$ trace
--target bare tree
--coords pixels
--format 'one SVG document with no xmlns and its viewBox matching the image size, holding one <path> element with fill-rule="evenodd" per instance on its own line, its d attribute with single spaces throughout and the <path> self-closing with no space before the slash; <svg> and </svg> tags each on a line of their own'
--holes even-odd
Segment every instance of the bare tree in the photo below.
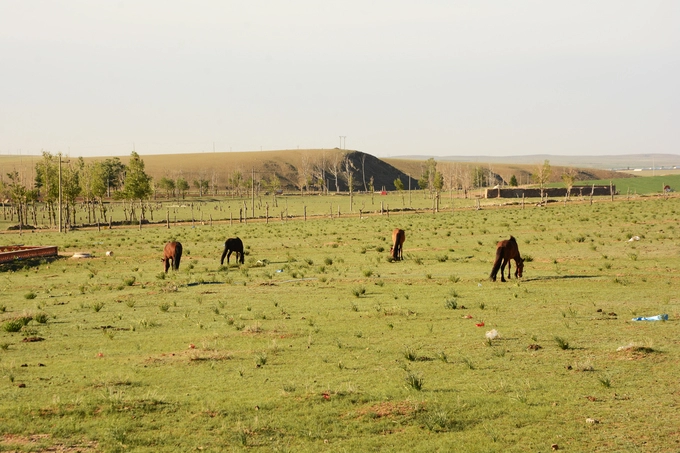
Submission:
<svg viewBox="0 0 680 453">
<path fill-rule="evenodd" d="M 453 192 L 454 188 L 457 188 L 457 183 L 456 178 L 457 174 L 456 172 L 457 168 L 455 163 L 443 163 L 442 166 L 442 174 L 444 181 L 444 190 L 448 190 L 450 194 L 450 198 L 453 198 Z"/>
<path fill-rule="evenodd" d="M 302 153 L 301 156 L 300 165 L 298 166 L 297 185 L 301 191 L 301 195 L 303 195 L 303 189 L 307 187 L 307 191 L 309 194 L 309 187 L 311 180 L 312 166 L 311 159 L 308 153 Z"/>
<path fill-rule="evenodd" d="M 350 160 L 349 155 L 345 155 L 343 161 L 343 176 L 348 186 L 348 190 L 350 195 L 350 212 L 352 212 L 353 196 L 353 190 L 355 182 L 354 177 L 354 172 L 356 168 L 353 162 Z"/>
<path fill-rule="evenodd" d="M 537 165 L 536 172 L 533 176 L 535 183 L 539 185 L 541 197 L 541 202 L 543 201 L 544 191 L 546 185 L 549 181 L 552 173 L 552 169 L 550 165 L 549 160 L 544 160 L 543 164 Z"/>
<path fill-rule="evenodd" d="M 325 155 L 311 159 L 311 174 L 315 184 L 319 186 L 320 190 L 323 192 L 327 190 L 325 176 L 327 168 L 326 169 L 327 164 Z"/>
<path fill-rule="evenodd" d="M 344 153 L 338 152 L 334 152 L 330 157 L 328 161 L 328 171 L 333 175 L 335 182 L 335 188 L 337 194 L 339 191 L 339 177 L 342 173 L 342 168 L 345 156 Z"/>
<path fill-rule="evenodd" d="M 577 175 L 577 171 L 573 168 L 568 168 L 561 176 L 561 178 L 564 183 L 567 190 L 566 198 L 570 198 L 570 193 L 573 187 Z"/>
</svg>

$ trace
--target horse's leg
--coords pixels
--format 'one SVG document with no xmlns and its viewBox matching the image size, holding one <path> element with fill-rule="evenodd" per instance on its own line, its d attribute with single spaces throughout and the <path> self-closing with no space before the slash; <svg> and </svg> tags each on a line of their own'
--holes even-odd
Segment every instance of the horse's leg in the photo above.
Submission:
<svg viewBox="0 0 680 453">
<path fill-rule="evenodd" d="M 507 260 L 508 270 L 508 279 L 511 279 L 511 260 L 509 259 Z"/>
<path fill-rule="evenodd" d="M 164 258 L 164 265 L 165 273 L 167 273 L 169 269 L 170 265 L 168 259 L 166 258 Z"/>
<path fill-rule="evenodd" d="M 233 251 L 231 250 L 229 250 L 227 254 L 227 261 L 229 266 L 230 259 L 230 255 L 231 255 Z"/>
<path fill-rule="evenodd" d="M 504 273 L 505 267 L 508 262 L 504 257 L 502 260 L 500 272 L 501 274 L 501 282 L 506 282 L 506 280 L 504 276 Z"/>
<path fill-rule="evenodd" d="M 224 261 L 226 254 L 227 256 L 227 251 L 228 251 L 226 247 L 225 248 L 221 257 L 221 261 L 220 262 L 222 266 Z"/>
</svg>

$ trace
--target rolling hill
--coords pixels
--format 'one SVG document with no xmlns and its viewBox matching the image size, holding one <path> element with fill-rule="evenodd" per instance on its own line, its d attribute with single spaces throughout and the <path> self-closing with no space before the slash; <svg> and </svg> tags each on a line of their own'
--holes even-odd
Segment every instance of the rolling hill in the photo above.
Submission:
<svg viewBox="0 0 680 453">
<path fill-rule="evenodd" d="M 247 181 L 254 175 L 256 181 L 269 182 L 275 174 L 282 188 L 289 190 L 299 190 L 303 180 L 311 180 L 318 186 L 317 180 L 323 177 L 330 191 L 336 191 L 336 185 L 342 192 L 348 188 L 342 173 L 345 168 L 343 163 L 345 155 L 354 175 L 355 190 L 368 190 L 372 177 L 375 190 L 395 190 L 394 182 L 398 177 L 407 188 L 410 174 L 412 188 L 417 188 L 417 180 L 426 168 L 426 159 L 421 157 L 413 158 L 390 158 L 380 159 L 364 152 L 335 149 L 316 149 L 249 152 L 198 153 L 190 154 L 141 155 L 147 173 L 157 181 L 164 177 L 172 179 L 183 177 L 191 184 L 195 180 L 203 179 L 223 190 L 235 176 Z M 533 163 L 522 163 L 512 162 L 513 158 L 506 158 L 511 162 L 483 161 L 482 156 L 475 161 L 437 159 L 437 170 L 452 179 L 468 174 L 476 168 L 481 171 L 496 183 L 509 182 L 513 174 L 520 184 L 528 184 L 538 164 L 547 158 L 560 162 L 559 156 L 525 156 Z M 37 156 L 0 156 L 0 170 L 2 175 L 14 170 L 18 170 L 27 183 L 33 182 L 35 165 L 41 158 Z M 578 168 L 578 180 L 605 180 L 632 176 L 601 169 L 578 165 L 566 166 L 552 165 L 552 182 L 560 182 L 561 175 L 568 168 Z M 106 158 L 84 158 L 86 163 Z M 122 163 L 127 163 L 130 157 L 120 157 Z M 73 165 L 76 159 L 71 156 L 69 164 Z M 320 167 L 326 167 L 322 173 Z"/>
</svg>

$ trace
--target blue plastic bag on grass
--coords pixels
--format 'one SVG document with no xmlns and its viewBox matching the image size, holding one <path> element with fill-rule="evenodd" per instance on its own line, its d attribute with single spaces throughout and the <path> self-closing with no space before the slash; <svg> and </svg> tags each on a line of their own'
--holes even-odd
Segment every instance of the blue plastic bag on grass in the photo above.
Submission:
<svg viewBox="0 0 680 453">
<path fill-rule="evenodd" d="M 660 314 L 662 315 L 658 315 L 650 317 L 642 317 L 633 318 L 632 321 L 666 321 L 669 319 L 668 314 Z"/>
</svg>

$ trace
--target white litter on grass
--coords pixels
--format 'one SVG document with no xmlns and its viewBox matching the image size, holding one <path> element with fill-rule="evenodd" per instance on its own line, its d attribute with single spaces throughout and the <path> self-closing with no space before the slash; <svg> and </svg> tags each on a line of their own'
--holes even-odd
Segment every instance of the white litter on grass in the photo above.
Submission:
<svg viewBox="0 0 680 453">
<path fill-rule="evenodd" d="M 106 256 L 113 256 L 113 251 L 106 251 Z"/>
<path fill-rule="evenodd" d="M 640 237 L 638 236 L 632 236 L 628 241 L 628 242 L 639 241 L 640 239 Z"/>
<path fill-rule="evenodd" d="M 634 343 L 630 343 L 627 345 L 618 347 L 616 350 L 617 352 L 629 350 L 637 347 L 638 346 Z"/>
<path fill-rule="evenodd" d="M 74 258 L 90 258 L 93 256 L 89 253 L 83 252 L 77 252 L 71 257 Z"/>
<path fill-rule="evenodd" d="M 485 335 L 487 339 L 491 340 L 495 339 L 499 337 L 499 334 L 496 329 L 491 329 L 493 330 L 487 331 Z"/>
</svg>

